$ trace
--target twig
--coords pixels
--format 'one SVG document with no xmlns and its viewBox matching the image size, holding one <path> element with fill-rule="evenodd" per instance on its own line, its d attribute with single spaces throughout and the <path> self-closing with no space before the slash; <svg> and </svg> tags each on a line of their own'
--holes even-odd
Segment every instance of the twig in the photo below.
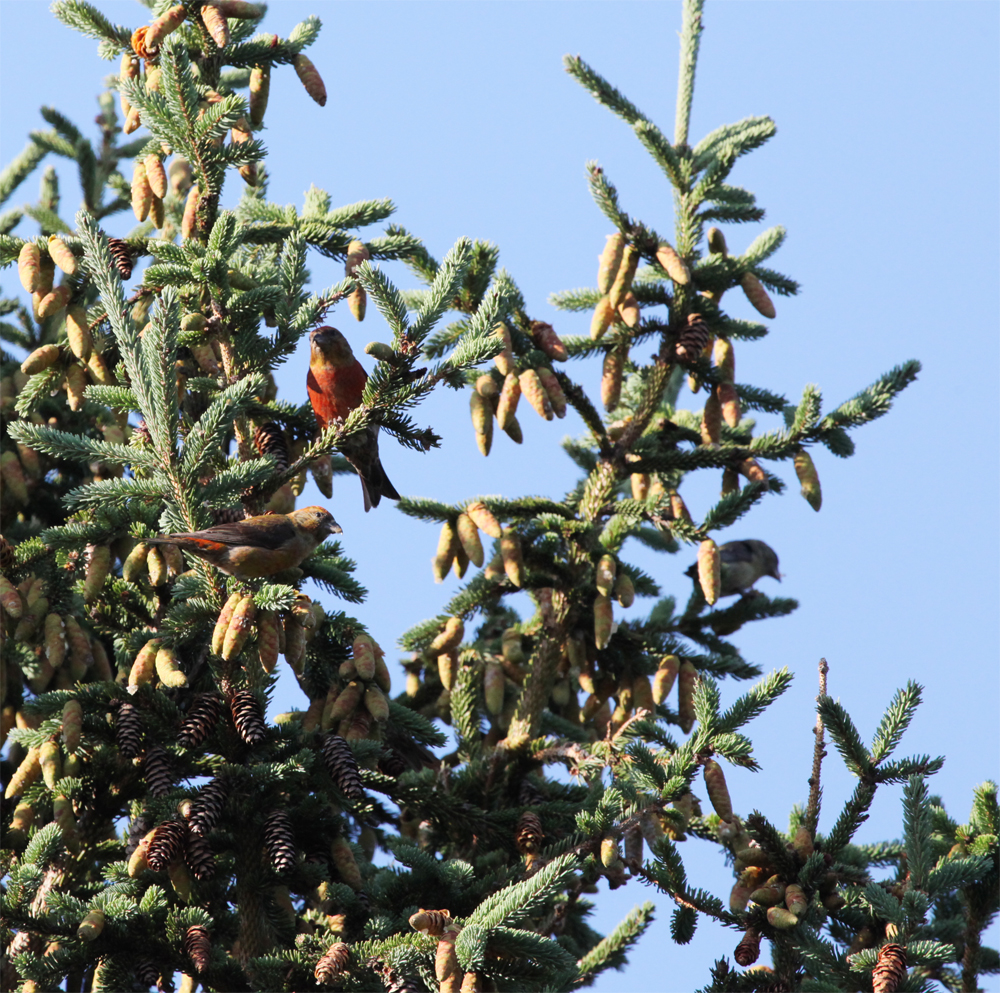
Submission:
<svg viewBox="0 0 1000 993">
<path fill-rule="evenodd" d="M 824 739 L 824 728 L 822 718 L 818 712 L 814 732 L 815 737 L 813 763 L 811 775 L 808 781 L 810 789 L 809 798 L 805 818 L 805 824 L 811 835 L 815 838 L 820 810 L 821 794 L 820 776 L 822 760 L 825 756 Z M 824 657 L 820 659 L 819 666 L 819 694 L 816 702 L 827 695 L 827 675 L 830 667 Z"/>
</svg>

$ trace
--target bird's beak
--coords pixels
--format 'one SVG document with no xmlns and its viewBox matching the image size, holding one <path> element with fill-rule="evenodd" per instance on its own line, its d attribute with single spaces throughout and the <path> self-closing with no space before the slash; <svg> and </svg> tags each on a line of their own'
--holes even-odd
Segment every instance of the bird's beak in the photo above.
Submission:
<svg viewBox="0 0 1000 993">
<path fill-rule="evenodd" d="M 332 521 L 329 526 L 329 532 L 332 534 L 341 534 L 343 533 L 342 529 L 336 521 Z"/>
</svg>

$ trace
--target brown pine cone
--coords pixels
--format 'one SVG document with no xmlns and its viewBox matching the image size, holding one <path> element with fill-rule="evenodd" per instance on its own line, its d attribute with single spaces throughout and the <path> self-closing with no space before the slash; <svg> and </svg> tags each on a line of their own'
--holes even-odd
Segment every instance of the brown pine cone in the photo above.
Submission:
<svg viewBox="0 0 1000 993">
<path fill-rule="evenodd" d="M 516 833 L 516 843 L 518 850 L 521 854 L 530 854 L 538 851 L 544 836 L 542 825 L 538 815 L 530 811 L 525 811 L 519 817 Z"/>
<path fill-rule="evenodd" d="M 270 455 L 275 459 L 277 472 L 282 472 L 288 467 L 290 460 L 288 446 L 282 429 L 273 421 L 269 421 L 257 428 L 253 438 L 256 449 L 261 456 Z"/>
<path fill-rule="evenodd" d="M 756 962 L 759 956 L 760 949 L 761 935 L 752 928 L 748 928 L 734 951 L 734 958 L 741 967 L 746 967 Z"/>
<path fill-rule="evenodd" d="M 349 959 L 350 951 L 349 946 L 342 942 L 335 942 L 318 961 L 314 971 L 316 981 L 325 985 L 331 984 L 344 970 Z"/>
<path fill-rule="evenodd" d="M 873 985 L 874 993 L 895 993 L 906 978 L 907 972 L 907 961 L 904 947 L 896 943 L 887 943 L 881 947 L 876 964 L 873 971 Z"/>
<path fill-rule="evenodd" d="M 246 516 L 245 510 L 241 507 L 233 507 L 210 510 L 214 525 L 234 523 L 244 520 Z"/>
<path fill-rule="evenodd" d="M 108 245 L 112 260 L 122 279 L 128 280 L 132 276 L 133 264 L 131 250 L 126 241 L 118 238 L 108 237 Z"/>
<path fill-rule="evenodd" d="M 686 327 L 682 329 L 675 346 L 676 357 L 682 362 L 693 363 L 698 359 L 712 335 L 701 314 L 695 313 L 688 315 Z"/>
<path fill-rule="evenodd" d="M 147 860 L 150 868 L 157 872 L 166 870 L 171 862 L 179 855 L 183 848 L 188 831 L 187 824 L 180 820 L 171 820 L 163 823 L 157 827 L 153 837 L 149 844 L 147 851 Z"/>
<path fill-rule="evenodd" d="M 230 707 L 234 723 L 241 738 L 249 745 L 254 746 L 267 739 L 267 728 L 260 705 L 252 691 L 248 690 L 242 690 L 235 693 L 230 702 Z"/>
<path fill-rule="evenodd" d="M 204 786 L 193 800 L 188 820 L 192 832 L 199 835 L 207 836 L 217 823 L 222 812 L 228 791 L 226 783 L 217 777 Z"/>
<path fill-rule="evenodd" d="M 210 962 L 211 950 L 210 936 L 207 928 L 201 925 L 194 925 L 187 928 L 183 941 L 183 951 L 191 960 L 199 973 L 204 972 Z"/>
<path fill-rule="evenodd" d="M 157 797 L 162 797 L 169 793 L 174 784 L 174 779 L 169 755 L 163 747 L 157 744 L 147 748 L 143 763 L 143 769 L 144 777 L 151 793 Z"/>
<path fill-rule="evenodd" d="M 348 799 L 359 800 L 364 799 L 364 791 L 356 760 L 348 742 L 339 735 L 329 734 L 323 739 L 322 750 L 325 765 L 336 786 Z"/>
<path fill-rule="evenodd" d="M 410 767 L 402 756 L 396 749 L 390 747 L 384 749 L 379 758 L 378 763 L 378 770 L 384 774 L 397 779 Z"/>
<path fill-rule="evenodd" d="M 280 874 L 288 872 L 294 867 L 296 860 L 296 852 L 292 820 L 287 811 L 281 808 L 274 808 L 266 818 L 263 833 L 264 846 L 275 870 Z"/>
<path fill-rule="evenodd" d="M 212 877 L 216 870 L 216 863 L 214 854 L 205 836 L 191 831 L 187 837 L 185 860 L 197 880 L 201 881 Z"/>
<path fill-rule="evenodd" d="M 143 736 L 143 727 L 140 712 L 134 704 L 124 701 L 119 704 L 115 718 L 115 726 L 116 740 L 123 757 L 130 759 L 137 757 L 142 750 Z"/>
<path fill-rule="evenodd" d="M 192 703 L 178 733 L 178 742 L 186 748 L 195 748 L 208 738 L 222 713 L 223 701 L 216 695 L 204 695 L 195 699 Z"/>
</svg>

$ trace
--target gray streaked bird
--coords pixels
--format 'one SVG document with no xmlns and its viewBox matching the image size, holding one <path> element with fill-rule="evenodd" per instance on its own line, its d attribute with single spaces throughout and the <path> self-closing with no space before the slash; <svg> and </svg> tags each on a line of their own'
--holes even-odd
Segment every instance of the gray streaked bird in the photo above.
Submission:
<svg viewBox="0 0 1000 993">
<path fill-rule="evenodd" d="M 762 540 L 748 539 L 724 543 L 719 548 L 721 563 L 721 589 L 720 596 L 728 596 L 738 594 L 745 595 L 760 578 L 767 575 L 781 582 L 777 553 Z M 697 565 L 692 565 L 685 573 L 697 581 Z"/>
</svg>

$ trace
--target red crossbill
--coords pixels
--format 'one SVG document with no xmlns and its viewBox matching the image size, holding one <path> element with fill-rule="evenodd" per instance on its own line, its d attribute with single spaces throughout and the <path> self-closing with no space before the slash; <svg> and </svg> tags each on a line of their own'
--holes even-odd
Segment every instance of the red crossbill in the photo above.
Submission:
<svg viewBox="0 0 1000 993">
<path fill-rule="evenodd" d="M 307 378 L 307 390 L 320 430 L 345 419 L 351 411 L 360 405 L 368 375 L 354 355 L 350 345 L 342 333 L 331 327 L 325 326 L 313 330 L 310 335 L 311 349 L 310 366 Z M 340 450 L 361 478 L 365 512 L 378 505 L 383 495 L 391 499 L 399 499 L 399 495 L 387 477 L 379 459 L 377 426 L 370 426 L 341 441 Z"/>
<path fill-rule="evenodd" d="M 772 548 L 762 541 L 753 539 L 728 542 L 718 547 L 721 560 L 721 587 L 720 596 L 726 596 L 746 593 L 756 581 L 764 576 L 771 576 L 780 582 L 781 576 L 778 566 L 778 557 Z M 697 567 L 693 565 L 685 574 L 697 578 Z"/>
<path fill-rule="evenodd" d="M 160 536 L 146 540 L 146 544 L 174 544 L 206 560 L 219 569 L 240 579 L 265 577 L 298 566 L 330 533 L 341 533 L 342 529 L 326 508 L 314 506 L 293 511 L 288 515 L 270 514 L 254 516 L 235 522 L 221 524 L 201 531 Z"/>
</svg>

